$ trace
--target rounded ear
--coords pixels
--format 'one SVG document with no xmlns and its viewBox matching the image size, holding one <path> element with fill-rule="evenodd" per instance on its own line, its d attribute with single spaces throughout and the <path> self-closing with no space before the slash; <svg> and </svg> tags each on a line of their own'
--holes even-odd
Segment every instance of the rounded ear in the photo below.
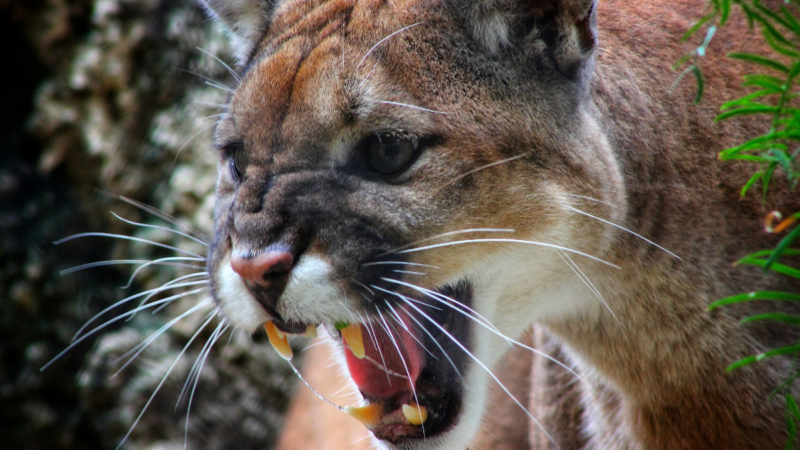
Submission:
<svg viewBox="0 0 800 450">
<path fill-rule="evenodd" d="M 514 40 L 539 41 L 535 47 L 548 49 L 555 57 L 561 71 L 574 71 L 576 64 L 589 58 L 596 46 L 597 33 L 596 28 L 596 0 L 474 0 L 468 9 L 467 20 L 474 38 L 482 43 L 490 53 L 497 54 L 503 47 L 511 45 Z"/>
<path fill-rule="evenodd" d="M 198 0 L 202 5 L 214 16 L 223 22 L 230 31 L 237 57 L 242 64 L 253 48 L 266 30 L 269 23 L 269 19 L 277 0 Z"/>
</svg>

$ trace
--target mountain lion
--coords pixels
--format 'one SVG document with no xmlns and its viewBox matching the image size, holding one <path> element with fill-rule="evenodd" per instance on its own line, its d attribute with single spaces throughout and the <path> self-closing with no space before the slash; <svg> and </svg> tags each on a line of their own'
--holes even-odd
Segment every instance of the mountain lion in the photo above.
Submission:
<svg viewBox="0 0 800 450">
<path fill-rule="evenodd" d="M 514 416 L 522 417 L 534 447 L 616 449 L 782 448 L 786 438 L 783 395 L 769 396 L 791 371 L 790 359 L 773 358 L 726 374 L 725 368 L 737 359 L 798 340 L 790 329 L 771 324 L 739 324 L 745 315 L 786 306 L 761 303 L 707 310 L 713 300 L 754 289 L 799 290 L 787 277 L 765 276 L 760 269 L 731 266 L 739 257 L 777 242 L 759 229 L 766 211 L 756 196 L 738 199 L 752 166 L 718 163 L 717 152 L 764 131 L 768 125 L 751 119 L 713 124 L 718 104 L 739 95 L 744 65 L 721 57 L 705 58 L 706 96 L 700 106 L 691 104 L 694 87 L 686 81 L 673 92 L 670 66 L 687 51 L 678 40 L 702 9 L 702 1 L 578 0 L 204 0 L 210 10 L 230 27 L 241 63 L 240 80 L 214 134 L 220 159 L 215 214 L 216 232 L 208 263 L 214 297 L 230 323 L 251 332 L 265 325 L 274 345 L 288 358 L 285 336 L 327 330 L 364 400 L 342 409 L 361 420 L 385 449 L 466 449 L 480 431 L 504 440 L 501 430 L 479 430 L 484 410 L 512 403 Z M 497 363 L 504 353 L 523 356 L 533 349 L 519 341 L 532 324 L 536 327 L 529 402 L 518 400 Z M 710 54 L 757 47 L 741 23 L 715 36 Z M 768 199 L 792 212 L 800 208 L 797 195 L 779 183 Z"/>
</svg>

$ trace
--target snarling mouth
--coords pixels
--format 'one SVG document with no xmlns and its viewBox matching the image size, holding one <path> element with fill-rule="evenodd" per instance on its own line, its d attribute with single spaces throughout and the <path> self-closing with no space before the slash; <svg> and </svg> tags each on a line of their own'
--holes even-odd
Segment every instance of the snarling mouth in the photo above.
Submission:
<svg viewBox="0 0 800 450">
<path fill-rule="evenodd" d="M 445 431 L 454 425 L 461 410 L 464 385 L 465 352 L 469 349 L 469 314 L 472 297 L 471 284 L 459 281 L 455 286 L 440 287 L 427 301 L 396 293 L 405 300 L 401 303 L 394 302 L 388 297 L 374 303 L 376 312 L 371 319 L 362 323 L 339 322 L 324 325 L 330 335 L 336 337 L 342 346 L 350 376 L 364 398 L 364 405 L 344 407 L 344 411 L 361 421 L 377 438 L 396 444 L 409 439 L 429 438 Z M 314 336 L 317 324 L 288 323 L 272 321 L 265 324 L 270 341 L 281 356 L 291 360 L 292 354 L 286 338 L 286 334 L 303 330 Z"/>
</svg>

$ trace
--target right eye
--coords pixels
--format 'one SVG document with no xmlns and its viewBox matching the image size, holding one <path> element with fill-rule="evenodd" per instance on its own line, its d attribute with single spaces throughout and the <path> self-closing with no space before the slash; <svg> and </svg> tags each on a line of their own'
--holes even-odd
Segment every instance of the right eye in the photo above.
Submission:
<svg viewBox="0 0 800 450">
<path fill-rule="evenodd" d="M 242 181 L 245 175 L 249 162 L 249 158 L 243 144 L 238 143 L 227 146 L 225 150 L 228 155 L 229 163 L 232 176 L 236 181 Z"/>
</svg>

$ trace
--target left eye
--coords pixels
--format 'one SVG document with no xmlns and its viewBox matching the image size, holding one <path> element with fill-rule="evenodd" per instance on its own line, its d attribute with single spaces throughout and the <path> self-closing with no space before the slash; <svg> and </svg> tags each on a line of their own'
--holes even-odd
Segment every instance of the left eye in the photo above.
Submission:
<svg viewBox="0 0 800 450">
<path fill-rule="evenodd" d="M 397 173 L 406 167 L 414 157 L 419 146 L 419 139 L 413 138 L 383 134 L 377 134 L 368 142 L 367 152 L 369 161 L 373 168 L 379 172 L 388 175 Z"/>
</svg>

